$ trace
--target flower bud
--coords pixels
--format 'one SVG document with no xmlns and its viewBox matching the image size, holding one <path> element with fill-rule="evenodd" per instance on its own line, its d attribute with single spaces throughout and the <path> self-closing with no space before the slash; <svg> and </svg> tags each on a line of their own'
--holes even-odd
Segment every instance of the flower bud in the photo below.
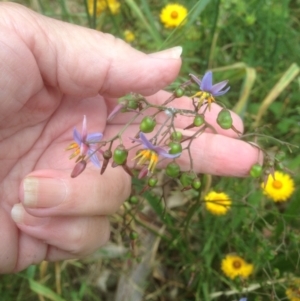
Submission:
<svg viewBox="0 0 300 301">
<path fill-rule="evenodd" d="M 166 167 L 166 173 L 169 177 L 176 178 L 179 176 L 180 172 L 180 168 L 178 164 L 174 162 L 169 163 Z"/>
<path fill-rule="evenodd" d="M 169 151 L 170 154 L 177 154 L 182 152 L 182 145 L 178 142 L 173 141 L 169 143 L 170 150 Z"/>
<path fill-rule="evenodd" d="M 202 114 L 200 115 L 196 115 L 194 119 L 193 124 L 194 126 L 199 127 L 204 124 L 205 120 L 204 119 L 204 115 Z"/>
<path fill-rule="evenodd" d="M 217 122 L 219 126 L 223 129 L 230 129 L 232 126 L 233 121 L 231 115 L 230 111 L 226 109 L 222 109 L 219 113 L 217 118 Z"/>
<path fill-rule="evenodd" d="M 73 169 L 72 173 L 71 174 L 71 178 L 74 178 L 78 176 L 85 170 L 86 166 L 86 164 L 87 164 L 85 160 L 82 160 L 78 162 Z"/>
<path fill-rule="evenodd" d="M 178 98 L 179 98 L 183 96 L 185 91 L 183 88 L 179 87 L 175 90 L 174 95 Z"/>
<path fill-rule="evenodd" d="M 128 156 L 128 152 L 123 145 L 119 145 L 114 151 L 113 158 L 114 162 L 119 165 L 121 165 L 125 164 Z"/>
<path fill-rule="evenodd" d="M 104 150 L 103 157 L 105 160 L 109 160 L 112 156 L 112 153 L 110 149 L 109 149 L 105 151 Z"/>
<path fill-rule="evenodd" d="M 253 165 L 252 166 L 250 170 L 250 173 L 251 177 L 256 178 L 260 177 L 262 174 L 263 169 L 261 165 L 257 163 Z"/>
<path fill-rule="evenodd" d="M 142 120 L 140 124 L 140 128 L 141 132 L 145 133 L 149 133 L 152 132 L 156 125 L 156 122 L 154 118 L 153 120 L 153 118 L 149 116 L 145 116 Z"/>
</svg>

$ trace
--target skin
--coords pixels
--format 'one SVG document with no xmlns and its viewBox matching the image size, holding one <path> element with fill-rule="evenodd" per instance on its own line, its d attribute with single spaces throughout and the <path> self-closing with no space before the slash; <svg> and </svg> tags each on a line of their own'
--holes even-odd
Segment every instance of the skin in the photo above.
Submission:
<svg viewBox="0 0 300 301">
<path fill-rule="evenodd" d="M 125 114 L 107 124 L 106 117 L 116 104 L 116 98 L 133 91 L 148 96 L 148 101 L 161 104 L 168 96 L 167 92 L 159 91 L 175 79 L 180 69 L 181 62 L 176 49 L 147 55 L 132 48 L 124 42 L 109 35 L 47 18 L 16 4 L 0 3 L 0 194 L 0 239 L 1 243 L 0 262 L 0 273 L 10 273 L 19 271 L 32 264 L 36 264 L 44 260 L 54 261 L 84 256 L 91 253 L 108 241 L 110 230 L 107 216 L 115 212 L 130 193 L 131 179 L 121 168 L 108 168 L 101 177 L 98 170 L 90 164 L 80 176 L 74 179 L 69 177 L 75 162 L 68 159 L 70 153 L 63 151 L 72 141 L 72 131 L 75 125 L 80 131 L 83 115 L 87 115 L 89 132 L 103 132 L 106 138 L 118 132 L 130 116 Z M 255 148 L 234 138 L 235 133 L 218 129 L 220 134 L 204 133 L 191 146 L 196 171 L 220 175 L 245 176 L 258 158 L 258 153 Z M 190 121 L 178 116 L 175 127 L 184 128 Z M 133 137 L 137 133 L 138 123 L 128 128 L 126 135 Z M 209 116 L 213 122 L 220 108 L 214 104 Z M 243 128 L 241 120 L 234 115 L 234 124 L 241 132 Z M 181 106 L 190 100 L 182 98 L 171 105 Z M 188 157 L 183 155 L 180 159 L 182 166 L 187 166 Z"/>
</svg>

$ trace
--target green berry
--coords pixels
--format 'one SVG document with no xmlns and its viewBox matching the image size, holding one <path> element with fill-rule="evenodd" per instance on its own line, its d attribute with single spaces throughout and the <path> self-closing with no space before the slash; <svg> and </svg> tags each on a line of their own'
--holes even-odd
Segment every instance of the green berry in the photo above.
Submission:
<svg viewBox="0 0 300 301">
<path fill-rule="evenodd" d="M 196 190 L 198 190 L 201 186 L 201 182 L 199 178 L 195 178 L 192 183 L 192 187 Z"/>
<path fill-rule="evenodd" d="M 136 232 L 132 231 L 130 234 L 130 239 L 132 240 L 136 240 L 138 238 L 138 234 Z"/>
<path fill-rule="evenodd" d="M 156 125 L 156 120 L 149 116 L 147 116 L 143 118 L 140 124 L 140 128 L 141 132 L 145 133 L 149 133 L 152 132 Z"/>
<path fill-rule="evenodd" d="M 169 151 L 170 154 L 177 154 L 182 152 L 182 147 L 180 143 L 178 142 L 173 141 L 169 143 L 170 150 Z"/>
<path fill-rule="evenodd" d="M 130 99 L 128 102 L 127 108 L 134 110 L 136 110 L 138 107 L 138 102 L 134 99 Z"/>
<path fill-rule="evenodd" d="M 183 186 L 186 187 L 191 185 L 195 177 L 195 175 L 187 172 L 184 173 L 183 172 L 180 178 L 180 181 Z"/>
<path fill-rule="evenodd" d="M 193 122 L 194 126 L 198 127 L 204 124 L 205 120 L 204 119 L 204 115 L 196 115 Z"/>
<path fill-rule="evenodd" d="M 174 95 L 178 98 L 182 97 L 184 94 L 185 90 L 182 88 L 180 87 L 176 89 L 174 93 Z"/>
<path fill-rule="evenodd" d="M 172 141 L 176 141 L 180 142 L 182 138 L 182 133 L 177 131 L 176 132 L 172 132 L 171 137 L 170 137 Z"/>
<path fill-rule="evenodd" d="M 115 150 L 113 155 L 113 159 L 115 163 L 119 165 L 122 165 L 127 162 L 126 161 L 128 156 L 128 152 L 123 145 L 119 145 Z"/>
<path fill-rule="evenodd" d="M 252 165 L 251 169 L 250 170 L 250 174 L 253 178 L 257 178 L 261 176 L 262 174 L 263 169 L 261 165 L 257 163 L 257 164 Z"/>
<path fill-rule="evenodd" d="M 134 195 L 129 198 L 129 202 L 132 204 L 137 204 L 139 201 L 138 197 Z"/>
<path fill-rule="evenodd" d="M 169 177 L 176 178 L 179 176 L 180 172 L 180 168 L 178 164 L 174 162 L 169 163 L 166 167 L 166 173 Z"/>
<path fill-rule="evenodd" d="M 222 109 L 219 113 L 217 118 L 217 122 L 222 129 L 230 129 L 232 126 L 232 122 L 233 122 L 230 111 L 226 109 Z"/>
<path fill-rule="evenodd" d="M 151 177 L 150 179 L 149 177 L 148 184 L 150 187 L 155 187 L 158 181 L 159 180 L 155 177 Z"/>
</svg>

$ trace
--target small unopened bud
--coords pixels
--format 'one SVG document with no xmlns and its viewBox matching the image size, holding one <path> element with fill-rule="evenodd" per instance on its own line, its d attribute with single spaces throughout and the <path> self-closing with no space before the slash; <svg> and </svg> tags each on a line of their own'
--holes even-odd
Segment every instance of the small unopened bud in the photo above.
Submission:
<svg viewBox="0 0 300 301">
<path fill-rule="evenodd" d="M 145 178 L 148 174 L 148 172 L 149 172 L 147 167 L 143 166 L 145 167 L 142 167 L 139 173 L 138 178 L 139 179 Z"/>
<path fill-rule="evenodd" d="M 123 164 L 122 166 L 125 172 L 132 177 L 134 177 L 134 175 L 130 169 L 126 164 Z"/>
<path fill-rule="evenodd" d="M 85 169 L 86 167 L 86 161 L 84 160 L 82 160 L 78 162 L 75 166 L 71 174 L 71 178 L 74 178 L 81 174 Z"/>
<path fill-rule="evenodd" d="M 103 156 L 104 159 L 109 160 L 112 156 L 112 152 L 109 148 L 108 150 L 104 151 Z"/>
</svg>

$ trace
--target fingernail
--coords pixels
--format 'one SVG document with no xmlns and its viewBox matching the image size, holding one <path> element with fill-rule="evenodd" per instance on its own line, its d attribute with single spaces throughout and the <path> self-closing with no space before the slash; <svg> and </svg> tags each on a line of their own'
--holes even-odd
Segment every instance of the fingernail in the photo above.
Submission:
<svg viewBox="0 0 300 301">
<path fill-rule="evenodd" d="M 183 50 L 181 46 L 177 46 L 175 47 L 158 52 L 150 54 L 148 55 L 155 58 L 166 59 L 176 59 L 180 58 L 180 57 L 182 53 L 182 49 Z"/>
<path fill-rule="evenodd" d="M 18 203 L 20 204 L 15 204 L 12 209 L 11 212 L 11 216 L 14 221 L 14 222 L 19 223 L 23 223 L 24 217 L 24 213 L 25 211 L 22 205 L 22 204 Z"/>
<path fill-rule="evenodd" d="M 25 178 L 23 182 L 24 196 L 23 202 L 24 206 L 32 208 L 46 208 L 53 207 L 58 205 L 64 201 L 66 196 L 67 190 L 66 186 L 63 180 L 59 179 L 51 178 L 41 178 L 29 177 Z"/>
</svg>

